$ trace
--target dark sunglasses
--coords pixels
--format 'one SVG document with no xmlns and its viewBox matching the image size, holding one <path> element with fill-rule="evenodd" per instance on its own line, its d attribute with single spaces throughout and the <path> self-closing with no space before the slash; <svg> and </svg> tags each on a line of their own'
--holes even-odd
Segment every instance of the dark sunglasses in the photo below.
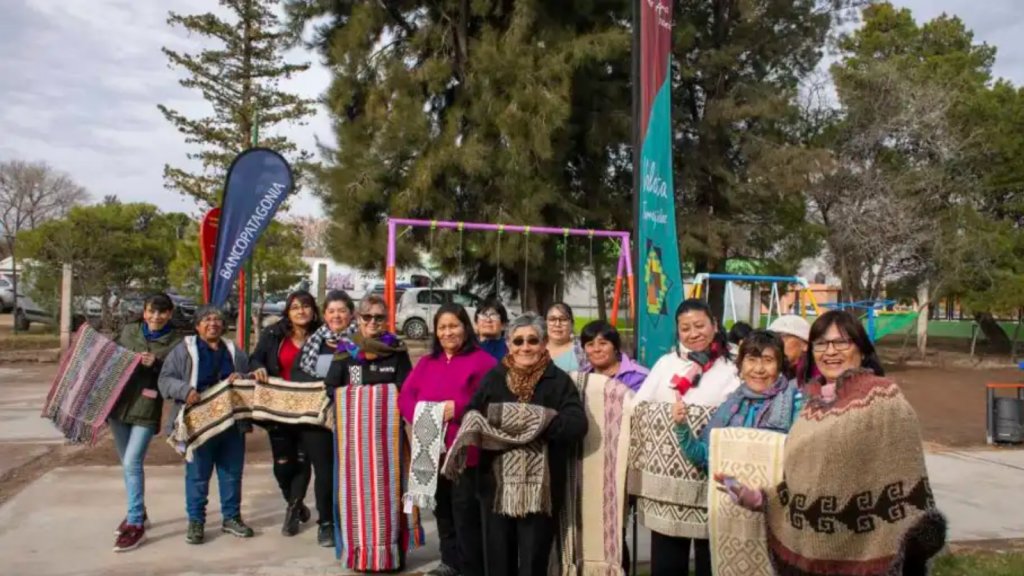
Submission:
<svg viewBox="0 0 1024 576">
<path fill-rule="evenodd" d="M 366 323 L 370 323 L 372 321 L 379 323 L 383 323 L 387 318 L 387 316 L 383 314 L 374 315 L 372 314 L 361 314 L 360 316 L 362 320 Z"/>
<path fill-rule="evenodd" d="M 521 346 L 525 343 L 534 346 L 538 345 L 542 342 L 538 337 L 534 336 L 523 338 L 525 337 L 516 337 L 510 342 L 515 346 Z"/>
</svg>

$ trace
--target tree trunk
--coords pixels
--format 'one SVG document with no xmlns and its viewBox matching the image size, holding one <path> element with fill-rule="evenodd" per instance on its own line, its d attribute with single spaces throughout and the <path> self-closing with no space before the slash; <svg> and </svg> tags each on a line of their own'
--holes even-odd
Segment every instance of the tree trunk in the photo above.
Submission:
<svg viewBox="0 0 1024 576">
<path fill-rule="evenodd" d="M 1010 353 L 1012 344 L 1010 339 L 1002 327 L 995 320 L 992 314 L 988 312 L 981 312 L 974 315 L 975 320 L 988 341 L 989 351 L 997 353 Z"/>
<path fill-rule="evenodd" d="M 925 281 L 918 286 L 917 295 L 918 307 L 917 330 L 917 350 L 922 360 L 926 357 L 928 330 L 928 323 L 930 315 L 930 304 L 929 283 Z"/>
</svg>

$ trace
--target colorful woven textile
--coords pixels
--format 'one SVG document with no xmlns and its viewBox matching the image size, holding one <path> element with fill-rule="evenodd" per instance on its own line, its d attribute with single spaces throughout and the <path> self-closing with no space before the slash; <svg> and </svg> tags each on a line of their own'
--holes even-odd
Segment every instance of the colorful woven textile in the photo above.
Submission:
<svg viewBox="0 0 1024 576">
<path fill-rule="evenodd" d="M 337 556 L 347 569 L 372 572 L 399 570 L 402 566 L 405 552 L 423 544 L 423 534 L 416 509 L 407 517 L 402 512 L 402 499 L 409 456 L 397 403 L 398 389 L 393 383 L 361 386 L 348 386 L 337 389 L 335 411 L 335 495 L 335 535 Z"/>
<path fill-rule="evenodd" d="M 665 402 L 642 402 L 634 408 L 631 426 L 627 486 L 628 493 L 637 496 L 641 523 L 652 530 L 670 536 L 707 539 L 707 475 L 685 458 L 675 432 L 675 423 L 671 416 L 672 404 Z M 699 435 L 715 410 L 712 406 L 688 405 L 688 424 L 692 433 Z"/>
<path fill-rule="evenodd" d="M 86 442 L 94 444 L 117 400 L 140 360 L 141 356 L 118 345 L 92 328 L 87 324 L 83 324 L 76 334 L 74 344 L 64 357 L 46 399 L 41 416 L 51 420 L 67 439 L 74 443 Z"/>
<path fill-rule="evenodd" d="M 709 529 L 712 571 L 717 576 L 773 576 L 766 541 L 765 518 L 763 513 L 749 511 L 737 505 L 724 493 L 718 490 L 709 490 Z M 710 439 L 709 470 L 733 476 L 748 486 L 761 489 L 773 487 L 782 480 L 784 447 L 786 435 L 778 432 L 740 427 L 728 427 L 711 429 Z"/>
<path fill-rule="evenodd" d="M 510 517 L 522 517 L 534 513 L 549 514 L 551 509 L 549 468 L 547 461 L 547 443 L 537 440 L 557 414 L 554 410 L 535 405 L 513 402 L 488 405 L 488 416 L 472 410 L 465 413 L 458 434 L 449 451 L 441 473 L 452 480 L 464 471 L 468 446 L 501 452 L 494 460 L 492 472 L 497 486 L 493 512 Z"/>
<path fill-rule="evenodd" d="M 599 374 L 572 373 L 588 416 L 588 431 L 582 442 L 580 472 L 581 477 L 578 483 L 578 518 L 575 523 L 579 528 L 579 549 L 577 556 L 581 576 L 622 576 L 622 548 L 626 506 L 626 479 L 632 410 L 631 405 L 634 392 L 621 382 Z M 564 535 L 562 541 L 571 541 L 571 535 Z"/>
<path fill-rule="evenodd" d="M 415 506 L 432 510 L 436 508 L 436 493 L 442 453 L 444 449 L 444 440 L 447 424 L 444 420 L 445 402 L 420 402 L 416 404 L 412 425 L 411 444 L 412 457 L 408 482 L 408 489 L 403 498 L 403 506 Z"/>
<path fill-rule="evenodd" d="M 306 424 L 328 427 L 327 414 L 330 407 L 323 382 L 293 382 L 271 377 L 267 383 L 260 383 L 254 380 L 237 379 L 233 382 L 225 380 L 202 391 L 199 402 L 180 411 L 174 429 L 168 441 L 180 453 L 184 454 L 187 461 L 191 461 L 195 450 L 209 440 L 241 420 L 268 421 L 290 424 Z"/>
<path fill-rule="evenodd" d="M 946 521 L 936 508 L 928 479 L 918 421 L 915 412 L 894 382 L 865 371 L 850 371 L 837 381 L 835 402 L 827 404 L 820 401 L 820 380 L 806 384 L 807 402 L 790 431 L 785 446 L 784 481 L 766 491 L 767 540 L 774 571 L 780 576 L 842 575 L 873 576 L 898 576 L 904 574 L 927 574 L 927 561 L 944 547 L 946 535 Z"/>
</svg>

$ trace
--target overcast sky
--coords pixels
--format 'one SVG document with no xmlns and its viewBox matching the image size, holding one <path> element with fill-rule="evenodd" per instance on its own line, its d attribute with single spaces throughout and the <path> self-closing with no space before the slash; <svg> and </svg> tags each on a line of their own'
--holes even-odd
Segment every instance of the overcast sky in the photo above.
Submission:
<svg viewBox="0 0 1024 576">
<path fill-rule="evenodd" d="M 180 51 L 194 50 L 194 40 L 166 26 L 167 9 L 187 14 L 207 11 L 217 3 L 213 0 L 0 0 L 0 159 L 45 160 L 88 188 L 95 199 L 113 193 L 125 201 L 148 201 L 168 210 L 195 212 L 195 205 L 163 187 L 163 164 L 183 165 L 188 146 L 155 107 L 158 102 L 187 113 L 203 113 L 206 104 L 197 95 L 178 87 L 176 72 L 168 69 L 160 47 L 167 46 Z M 893 3 L 910 8 L 919 22 L 946 13 L 959 15 L 975 33 L 975 39 L 998 47 L 994 74 L 1024 85 L 1024 0 L 901 0 Z M 283 86 L 310 98 L 318 98 L 330 82 L 328 72 L 317 64 L 315 56 L 300 50 L 288 55 L 291 61 L 313 61 L 315 67 Z M 322 109 L 307 125 L 286 130 L 304 148 L 315 151 L 316 138 L 331 141 L 330 122 Z M 305 195 L 292 204 L 294 214 L 320 214 L 319 202 Z"/>
</svg>

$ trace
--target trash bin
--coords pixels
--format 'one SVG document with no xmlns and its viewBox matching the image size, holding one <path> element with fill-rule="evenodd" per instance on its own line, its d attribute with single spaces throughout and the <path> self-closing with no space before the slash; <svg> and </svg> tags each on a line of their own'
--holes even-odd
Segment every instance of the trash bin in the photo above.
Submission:
<svg viewBox="0 0 1024 576">
<path fill-rule="evenodd" d="M 1019 444 L 1024 440 L 1024 423 L 1021 416 L 1024 415 L 1024 400 L 1007 397 L 997 397 L 994 404 L 995 420 L 994 441 L 999 442 Z"/>
</svg>

